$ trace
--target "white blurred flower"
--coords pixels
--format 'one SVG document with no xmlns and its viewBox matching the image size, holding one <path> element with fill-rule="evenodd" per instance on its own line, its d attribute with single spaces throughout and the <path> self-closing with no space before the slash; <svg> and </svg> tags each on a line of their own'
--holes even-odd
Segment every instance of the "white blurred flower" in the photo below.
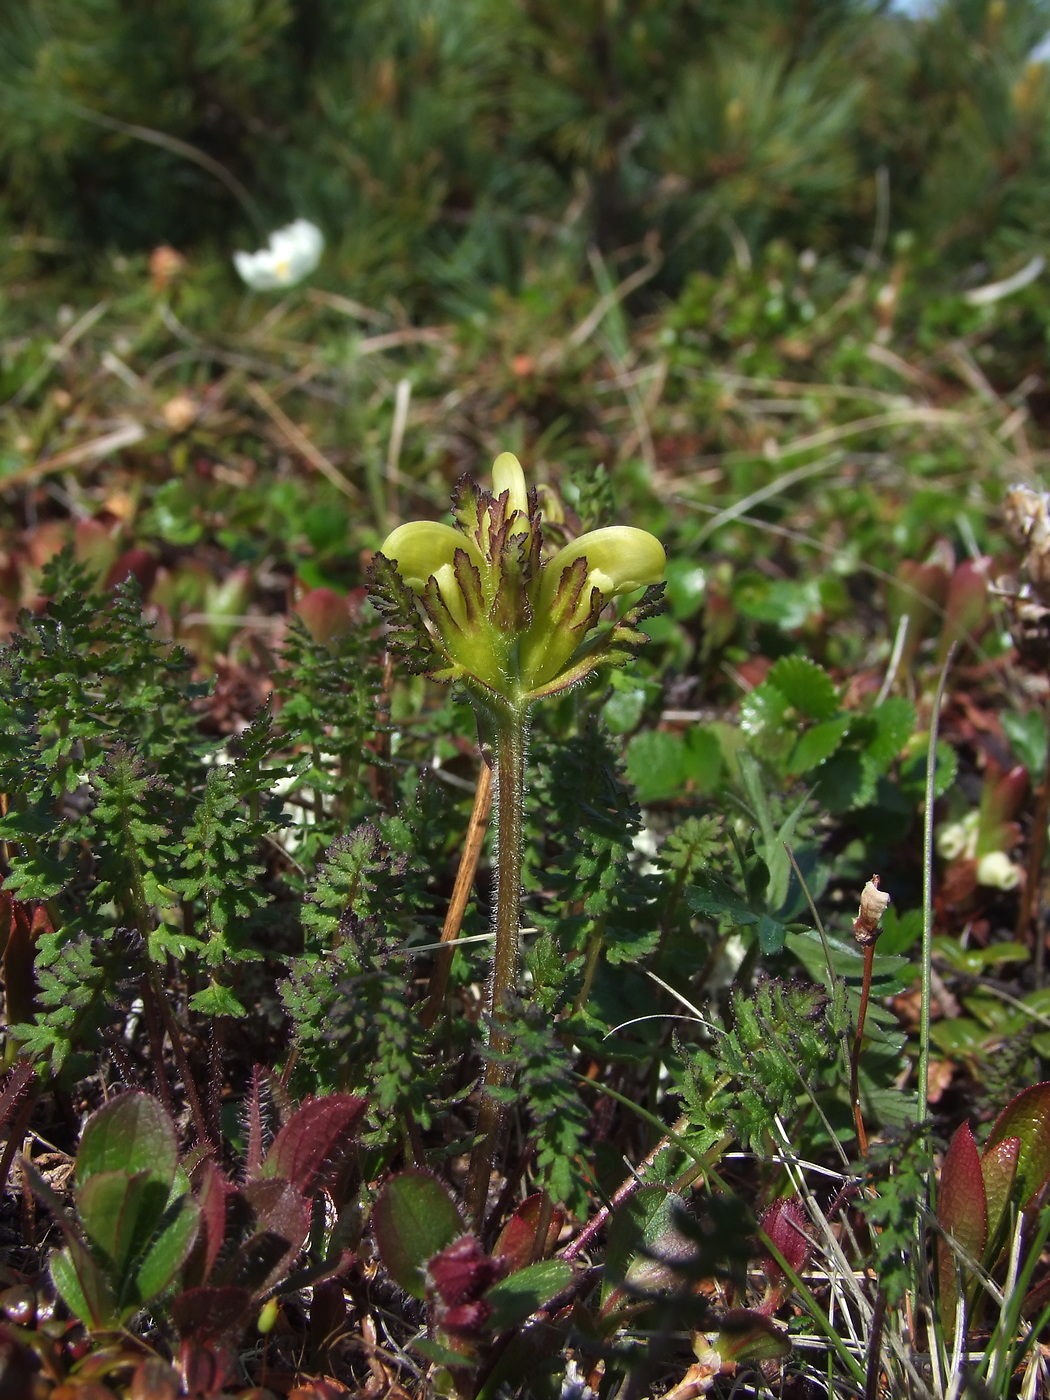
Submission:
<svg viewBox="0 0 1050 1400">
<path fill-rule="evenodd" d="M 937 827 L 935 834 L 935 842 L 937 853 L 943 858 L 950 861 L 963 856 L 971 860 L 976 854 L 980 813 L 975 809 L 966 814 L 960 821 L 944 823 Z"/>
<path fill-rule="evenodd" d="M 310 274 L 317 267 L 324 245 L 324 239 L 320 229 L 308 220 L 301 218 L 270 235 L 268 248 L 251 253 L 236 251 L 232 257 L 241 279 L 252 289 L 259 291 L 291 287 Z"/>
<path fill-rule="evenodd" d="M 1004 891 L 1012 890 L 1021 883 L 1023 876 L 1023 869 L 1011 860 L 1003 851 L 987 853 L 979 859 L 977 866 L 976 877 L 979 884 L 998 888 Z"/>
</svg>

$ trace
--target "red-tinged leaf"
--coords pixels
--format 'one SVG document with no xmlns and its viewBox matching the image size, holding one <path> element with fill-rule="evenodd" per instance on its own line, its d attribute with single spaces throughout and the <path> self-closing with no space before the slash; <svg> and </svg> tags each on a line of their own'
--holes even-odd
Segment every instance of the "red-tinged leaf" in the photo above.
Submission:
<svg viewBox="0 0 1050 1400">
<path fill-rule="evenodd" d="M 255 1179 L 260 1174 L 263 1157 L 263 1140 L 261 1096 L 262 1079 L 264 1072 L 257 1064 L 254 1068 L 247 1102 L 244 1109 L 247 1129 L 247 1140 L 245 1158 L 245 1171 L 247 1180 Z"/>
<path fill-rule="evenodd" d="M 319 587 L 306 592 L 294 606 L 294 610 L 302 619 L 313 640 L 326 644 L 345 635 L 353 628 L 354 622 L 347 599 L 326 587 Z"/>
<path fill-rule="evenodd" d="M 967 560 L 957 567 L 950 580 L 945 608 L 945 621 L 938 652 L 938 663 L 942 663 L 951 644 L 979 637 L 988 619 L 988 590 L 986 569 L 980 561 Z"/>
<path fill-rule="evenodd" d="M 759 1221 L 761 1229 L 795 1272 L 799 1273 L 804 1268 L 811 1250 L 811 1242 L 808 1236 L 806 1214 L 795 1199 L 781 1198 L 769 1205 Z M 775 1282 L 784 1277 L 783 1271 L 775 1259 L 768 1257 L 763 1260 L 762 1266 L 769 1278 Z"/>
<path fill-rule="evenodd" d="M 1004 1219 L 1017 1173 L 1017 1167 L 1021 1144 L 1018 1137 L 1010 1137 L 986 1147 L 981 1159 L 982 1174 L 984 1179 L 988 1219 L 988 1236 L 994 1239 L 998 1233 Z"/>
<path fill-rule="evenodd" d="M 226 1337 L 236 1337 L 247 1325 L 255 1310 L 252 1293 L 247 1288 L 230 1287 L 204 1287 L 185 1290 L 171 1302 L 170 1312 L 181 1338 L 203 1343 Z"/>
<path fill-rule="evenodd" d="M 981 1260 L 988 1234 L 988 1220 L 984 1178 L 981 1162 L 970 1125 L 964 1122 L 953 1137 L 943 1162 L 938 1193 L 937 1218 L 944 1230 L 977 1260 Z M 938 1239 L 937 1266 L 941 1319 L 948 1336 L 954 1335 L 960 1295 L 957 1274 L 957 1257 L 945 1239 Z"/>
<path fill-rule="evenodd" d="M 77 1184 L 80 1188 L 96 1173 L 114 1171 L 130 1174 L 144 1172 L 169 1189 L 174 1178 L 178 1160 L 178 1143 L 176 1131 L 170 1116 L 158 1100 L 141 1091 L 128 1091 L 111 1099 L 89 1117 L 85 1125 L 77 1153 L 75 1170 Z"/>
<path fill-rule="evenodd" d="M 895 634 L 902 616 L 908 614 L 909 620 L 902 656 L 903 666 L 907 668 L 937 610 L 943 605 L 947 594 L 950 567 L 954 566 L 954 559 L 950 556 L 922 564 L 908 559 L 898 565 L 895 581 L 888 588 L 887 604 L 891 632 Z"/>
<path fill-rule="evenodd" d="M 532 1262 L 540 1214 L 546 1193 L 540 1192 L 527 1197 L 517 1208 L 502 1229 L 493 1249 L 493 1255 L 505 1261 L 509 1272 L 513 1272 L 524 1267 Z M 555 1246 L 566 1219 L 565 1211 L 555 1207 L 551 1213 L 546 1239 L 542 1247 L 536 1254 L 537 1259 L 546 1257 Z"/>
<path fill-rule="evenodd" d="M 206 1283 L 214 1269 L 226 1236 L 227 1203 L 237 1190 L 210 1159 L 203 1163 L 197 1197 L 201 1212 L 198 1238 L 186 1270 L 186 1277 L 199 1285 Z"/>
<path fill-rule="evenodd" d="M 9 892 L 0 892 L 0 899 L 5 900 L 0 917 L 0 930 L 7 923 L 6 936 L 2 938 L 3 947 L 2 968 L 5 997 L 5 1020 L 8 1025 L 33 1021 L 35 1016 L 36 983 L 34 969 L 36 940 L 44 929 L 38 928 L 38 921 L 35 916 L 31 925 L 25 905 L 13 898 Z M 49 929 L 49 921 L 44 914 L 45 923 Z"/>
<path fill-rule="evenodd" d="M 289 1182 L 280 1179 L 251 1183 L 242 1194 L 254 1211 L 260 1228 L 240 1244 L 229 1262 L 217 1272 L 220 1283 L 249 1289 L 254 1296 L 260 1296 L 284 1277 L 298 1255 L 309 1229 L 310 1209 L 302 1194 Z"/>
<path fill-rule="evenodd" d="M 138 583 L 144 601 L 148 600 L 150 594 L 156 581 L 160 562 L 148 549 L 136 547 L 125 551 L 113 562 L 106 574 L 103 585 L 106 590 L 110 590 L 132 578 Z"/>
<path fill-rule="evenodd" d="M 339 1382 L 328 1377 L 310 1380 L 303 1385 L 294 1387 L 288 1394 L 288 1400 L 346 1400 L 353 1393 Z"/>
<path fill-rule="evenodd" d="M 504 1261 L 489 1256 L 475 1236 L 465 1235 L 440 1251 L 427 1262 L 425 1273 L 429 1291 L 433 1290 L 447 1308 L 475 1301 L 506 1273 Z"/>
<path fill-rule="evenodd" d="M 435 1324 L 438 1329 L 449 1341 L 469 1346 L 482 1338 L 488 1327 L 492 1312 L 491 1305 L 482 1299 L 461 1303 L 441 1310 Z"/>
<path fill-rule="evenodd" d="M 982 819 L 986 812 L 990 822 L 998 823 L 1012 822 L 1022 810 L 1028 793 L 1029 777 L 1027 768 L 1022 765 L 1016 765 L 984 785 L 990 789 L 987 796 L 982 789 Z"/>
<path fill-rule="evenodd" d="M 240 1368 L 238 1356 L 234 1345 L 222 1339 L 205 1342 L 198 1341 L 196 1337 L 190 1336 L 183 1341 L 179 1349 L 178 1366 L 182 1378 L 184 1392 L 190 1396 L 212 1396 L 221 1391 L 225 1384 L 235 1382 L 239 1377 Z"/>
<path fill-rule="evenodd" d="M 978 1260 L 981 1256 L 987 1236 L 987 1216 L 986 1191 L 981 1161 L 970 1125 L 964 1122 L 954 1135 L 943 1162 L 938 1193 L 937 1218 L 942 1227 Z"/>
<path fill-rule="evenodd" d="M 348 1149 L 366 1108 L 364 1098 L 343 1094 L 334 1094 L 309 1100 L 296 1110 L 277 1135 L 258 1173 L 263 1178 L 279 1177 L 291 1182 L 306 1196 L 310 1195 L 328 1170 Z"/>
<path fill-rule="evenodd" d="M 132 1376 L 128 1391 L 128 1400 L 178 1400 L 181 1389 L 177 1374 L 168 1362 L 159 1356 L 148 1356 L 140 1362 Z"/>
<path fill-rule="evenodd" d="M 333 1352 L 338 1350 L 341 1340 L 347 1333 L 348 1313 L 346 1292 L 342 1281 L 326 1280 L 313 1284 L 309 1320 L 309 1329 L 312 1364 L 309 1369 L 329 1371 L 334 1368 Z"/>
<path fill-rule="evenodd" d="M 463 1221 L 447 1191 L 438 1179 L 423 1169 L 412 1168 L 398 1174 L 386 1184 L 373 1210 L 372 1223 L 380 1257 L 394 1280 L 412 1296 L 422 1300 L 426 1295 L 425 1265 L 436 1255 L 464 1233 Z"/>
<path fill-rule="evenodd" d="M 29 1061 L 21 1061 L 13 1067 L 4 1082 L 2 1091 L 0 1091 L 0 1129 L 6 1128 L 15 1111 L 36 1075 L 34 1067 Z"/>
<path fill-rule="evenodd" d="M 756 1361 L 782 1358 L 791 1352 L 791 1342 L 785 1330 L 768 1317 L 750 1309 L 732 1309 L 722 1317 L 719 1333 L 710 1344 L 721 1358 L 724 1367 L 747 1360 Z"/>
<path fill-rule="evenodd" d="M 1010 1102 L 996 1121 L 987 1141 L 985 1151 L 1010 1137 L 1017 1137 L 1020 1141 L 1016 1179 L 1020 1205 L 1025 1208 L 1050 1179 L 1050 1083 L 1044 1082 L 1026 1089 Z"/>
</svg>

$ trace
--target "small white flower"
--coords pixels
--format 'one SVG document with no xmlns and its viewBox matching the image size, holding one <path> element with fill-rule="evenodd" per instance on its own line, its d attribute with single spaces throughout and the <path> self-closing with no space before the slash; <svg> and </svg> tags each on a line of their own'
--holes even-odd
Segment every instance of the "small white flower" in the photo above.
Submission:
<svg viewBox="0 0 1050 1400">
<path fill-rule="evenodd" d="M 977 844 L 980 813 L 975 809 L 966 814 L 961 820 L 941 824 L 935 831 L 935 843 L 937 852 L 943 859 L 951 861 L 963 856 L 971 860 L 975 856 Z"/>
<path fill-rule="evenodd" d="M 301 218 L 270 235 L 268 248 L 251 253 L 236 251 L 233 256 L 236 268 L 243 281 L 251 288 L 258 291 L 291 287 L 310 274 L 317 267 L 324 245 L 324 239 L 320 229 L 308 220 Z"/>
<path fill-rule="evenodd" d="M 1005 852 L 998 851 L 989 853 L 981 857 L 977 865 L 976 877 L 979 884 L 994 887 L 1004 891 L 1012 890 L 1020 885 L 1024 873 L 1021 867 L 1009 859 Z"/>
</svg>

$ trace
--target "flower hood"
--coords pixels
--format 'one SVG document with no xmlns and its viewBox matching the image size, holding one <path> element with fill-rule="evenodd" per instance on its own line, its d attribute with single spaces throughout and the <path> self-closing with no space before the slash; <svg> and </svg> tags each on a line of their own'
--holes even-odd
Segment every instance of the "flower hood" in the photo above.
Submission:
<svg viewBox="0 0 1050 1400">
<path fill-rule="evenodd" d="M 588 532 L 549 555 L 543 536 L 544 521 L 536 490 L 529 491 L 518 458 L 504 452 L 493 465 L 493 491 L 485 493 L 467 478 L 459 483 L 454 500 L 455 527 L 430 521 L 403 524 L 383 542 L 373 572 L 373 587 L 396 633 L 414 633 L 415 653 L 430 651 L 439 678 L 463 680 L 479 699 L 520 707 L 579 682 L 601 665 L 624 661 L 644 639 L 635 624 L 655 608 L 656 598 L 648 595 L 643 607 L 599 630 L 602 612 L 616 596 L 661 582 L 665 565 L 664 548 L 652 534 L 630 526 L 615 526 Z"/>
</svg>

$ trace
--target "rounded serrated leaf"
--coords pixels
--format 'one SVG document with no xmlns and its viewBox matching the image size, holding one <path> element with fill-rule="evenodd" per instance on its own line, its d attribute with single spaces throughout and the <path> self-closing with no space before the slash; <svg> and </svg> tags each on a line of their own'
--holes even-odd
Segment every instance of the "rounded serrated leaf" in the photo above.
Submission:
<svg viewBox="0 0 1050 1400">
<path fill-rule="evenodd" d="M 769 671 L 766 680 L 783 694 L 788 704 L 805 717 L 817 721 L 829 720 L 838 711 L 838 697 L 835 685 L 823 668 L 808 658 L 795 654 L 780 658 Z"/>
<path fill-rule="evenodd" d="M 178 1158 L 178 1143 L 174 1124 L 159 1101 L 140 1091 L 129 1091 L 113 1098 L 90 1116 L 85 1125 L 76 1157 L 75 1175 L 78 1187 L 83 1186 L 93 1175 L 103 1172 L 122 1172 L 130 1175 L 142 1172 L 169 1188 L 174 1179 Z"/>
<path fill-rule="evenodd" d="M 392 1178 L 384 1188 L 373 1210 L 372 1223 L 380 1256 L 395 1281 L 415 1298 L 424 1299 L 426 1290 L 424 1268 L 427 1262 L 464 1233 L 464 1223 L 448 1192 L 438 1179 L 425 1170 L 411 1168 Z"/>
</svg>

